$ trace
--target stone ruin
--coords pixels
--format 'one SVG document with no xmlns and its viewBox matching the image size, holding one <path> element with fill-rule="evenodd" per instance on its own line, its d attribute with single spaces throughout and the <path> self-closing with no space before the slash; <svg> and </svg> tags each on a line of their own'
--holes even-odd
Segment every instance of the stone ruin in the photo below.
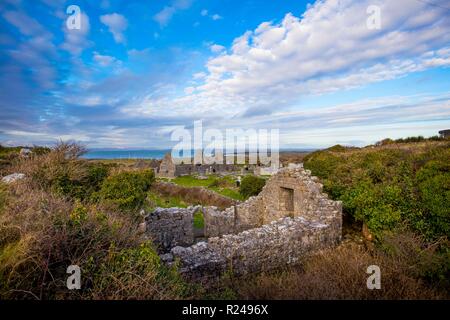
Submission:
<svg viewBox="0 0 450 320">
<path fill-rule="evenodd" d="M 186 163 L 176 164 L 172 158 L 171 153 L 167 153 L 161 161 L 159 168 L 156 168 L 155 172 L 158 177 L 169 178 L 173 178 L 186 175 L 191 175 L 195 174 L 203 176 L 210 174 L 229 174 L 238 173 L 243 170 L 237 165 L 231 164 L 220 164 L 216 163 L 212 164 L 194 164 Z"/>
<path fill-rule="evenodd" d="M 146 234 L 153 239 L 160 251 L 162 260 L 170 265 L 178 260 L 181 273 L 192 279 L 202 279 L 216 277 L 229 269 L 237 275 L 266 271 L 298 262 L 304 256 L 320 249 L 333 246 L 340 242 L 342 229 L 342 202 L 330 200 L 326 194 L 322 192 L 322 185 L 318 182 L 318 178 L 311 175 L 310 171 L 302 168 L 284 168 L 270 178 L 259 195 L 222 211 L 214 207 L 190 207 L 186 209 L 178 208 L 163 209 L 159 208 L 146 217 Z M 203 210 L 205 227 L 203 231 L 205 240 L 198 242 L 193 231 L 193 216 L 199 210 Z"/>
</svg>

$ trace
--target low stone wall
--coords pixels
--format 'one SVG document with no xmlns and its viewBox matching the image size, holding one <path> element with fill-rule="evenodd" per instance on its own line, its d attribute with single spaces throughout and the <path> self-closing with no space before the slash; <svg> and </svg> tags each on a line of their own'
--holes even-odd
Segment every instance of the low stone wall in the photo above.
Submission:
<svg viewBox="0 0 450 320">
<path fill-rule="evenodd" d="M 205 227 L 204 231 L 205 237 L 209 238 L 214 237 L 220 236 L 226 234 L 235 233 L 235 207 L 233 206 L 223 211 L 219 211 L 217 207 L 203 207 L 204 223 Z"/>
<path fill-rule="evenodd" d="M 181 263 L 181 272 L 192 279 L 200 279 L 214 277 L 228 269 L 238 275 L 269 270 L 292 264 L 313 251 L 332 246 L 341 241 L 342 221 L 342 202 L 330 200 L 322 191 L 322 186 L 316 177 L 311 176 L 310 172 L 301 168 L 284 168 L 269 179 L 259 195 L 221 211 L 215 207 L 207 207 L 203 208 L 207 241 L 187 246 L 180 243 L 193 243 L 192 226 L 192 217 L 195 210 L 189 208 L 185 214 L 190 218 L 179 218 L 183 221 L 175 224 L 169 222 L 157 222 L 157 227 L 150 227 L 154 221 L 160 221 L 161 218 L 148 221 L 148 228 L 153 228 L 152 234 L 176 233 L 181 233 L 181 237 L 175 235 L 167 241 L 162 241 L 166 253 L 170 247 L 176 245 L 170 251 L 162 256 L 162 260 L 170 264 L 177 260 Z M 167 214 L 167 219 L 172 219 L 180 213 Z"/>
<path fill-rule="evenodd" d="M 176 247 L 172 249 L 170 254 L 165 256 L 165 261 L 170 263 L 179 258 L 181 265 L 180 272 L 192 279 L 215 277 L 227 270 L 231 270 L 234 274 L 239 275 L 270 270 L 298 262 L 301 258 L 315 250 L 332 246 L 340 242 L 340 233 L 336 232 L 331 225 L 313 221 L 308 221 L 301 217 L 296 218 L 283 218 L 266 225 L 239 233 L 210 238 L 207 242 L 202 242 L 189 247 Z"/>
<path fill-rule="evenodd" d="M 308 220 L 335 224 L 337 229 L 341 229 L 342 210 L 342 206 L 341 202 L 329 199 L 327 194 L 322 192 L 322 185 L 318 182 L 318 178 L 311 175 L 310 171 L 298 167 L 293 169 L 282 169 L 275 175 L 269 179 L 260 194 L 234 206 L 221 211 L 216 208 L 212 207 L 205 211 L 205 215 L 206 233 L 207 237 L 218 236 L 229 233 L 236 233 L 261 226 L 283 217 L 302 217 Z M 291 193 L 289 198 L 283 192 Z"/>
<path fill-rule="evenodd" d="M 197 206 L 185 209 L 181 208 L 157 208 L 145 218 L 147 236 L 154 242 L 160 252 L 166 252 L 176 246 L 188 246 L 193 244 L 194 242 L 193 217 L 195 212 L 201 208 Z"/>
</svg>

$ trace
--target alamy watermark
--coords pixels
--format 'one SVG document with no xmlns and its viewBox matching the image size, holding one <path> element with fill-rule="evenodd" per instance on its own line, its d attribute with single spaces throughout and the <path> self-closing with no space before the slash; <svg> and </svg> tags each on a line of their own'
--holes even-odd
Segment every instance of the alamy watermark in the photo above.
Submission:
<svg viewBox="0 0 450 320">
<path fill-rule="evenodd" d="M 79 6 L 75 5 L 70 5 L 69 7 L 68 5 L 66 12 L 69 16 L 66 21 L 66 25 L 67 29 L 72 30 L 81 30 L 82 26 L 81 14 L 81 10 Z"/>
<path fill-rule="evenodd" d="M 279 129 L 247 129 L 237 128 L 221 130 L 209 128 L 205 130 L 203 128 L 203 121 L 194 121 L 193 130 L 189 130 L 184 127 L 178 128 L 173 131 L 171 135 L 171 140 L 178 142 L 172 150 L 172 158 L 176 164 L 188 163 L 193 164 L 258 164 L 268 166 L 279 167 Z"/>
<path fill-rule="evenodd" d="M 368 289 L 371 290 L 377 289 L 381 289 L 381 271 L 379 266 L 375 265 L 371 265 L 367 267 L 366 273 L 370 274 L 370 275 L 367 279 L 366 284 Z"/>
<path fill-rule="evenodd" d="M 369 5 L 366 10 L 366 13 L 370 16 L 368 16 L 366 21 L 366 25 L 369 30 L 380 30 L 381 28 L 381 8 L 377 5 Z"/>
<path fill-rule="evenodd" d="M 71 275 L 67 278 L 66 284 L 68 289 L 71 290 L 77 290 L 81 289 L 81 270 L 79 266 L 77 265 L 69 265 L 66 272 Z"/>
</svg>

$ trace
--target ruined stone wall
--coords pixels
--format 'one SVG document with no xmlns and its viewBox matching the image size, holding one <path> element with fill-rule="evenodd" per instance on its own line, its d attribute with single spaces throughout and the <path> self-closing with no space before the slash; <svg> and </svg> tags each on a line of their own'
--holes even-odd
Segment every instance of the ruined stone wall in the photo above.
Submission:
<svg viewBox="0 0 450 320">
<path fill-rule="evenodd" d="M 178 245 L 162 256 L 162 260 L 170 264 L 178 258 L 181 263 L 181 272 L 192 278 L 214 277 L 228 269 L 238 275 L 269 270 L 294 263 L 311 252 L 337 244 L 341 240 L 342 222 L 342 202 L 330 200 L 322 191 L 322 186 L 316 177 L 312 177 L 309 171 L 299 168 L 284 168 L 270 178 L 259 195 L 241 203 L 221 211 L 214 207 L 204 207 L 205 234 L 209 241 L 187 246 Z M 175 226 L 172 230 L 176 233 L 180 226 Z"/>
<path fill-rule="evenodd" d="M 253 200 L 249 203 L 238 206 L 236 212 L 238 221 L 246 221 L 260 226 L 283 217 L 302 217 L 313 220 L 319 220 L 325 217 L 330 216 L 335 209 L 339 210 L 340 203 L 328 199 L 328 196 L 322 192 L 322 185 L 318 182 L 318 178 L 311 175 L 310 171 L 299 168 L 292 169 L 284 168 L 270 178 L 267 182 L 261 193 L 257 196 L 258 200 Z"/>
<path fill-rule="evenodd" d="M 233 233 L 235 233 L 249 229 L 259 227 L 272 221 L 285 217 L 301 217 L 311 220 L 318 220 L 330 222 L 336 220 L 336 223 L 340 223 L 342 208 L 340 202 L 328 199 L 328 195 L 322 192 L 322 185 L 318 182 L 318 178 L 311 175 L 310 171 L 299 168 L 290 169 L 284 168 L 268 180 L 262 191 L 258 196 L 249 198 L 247 201 L 236 205 L 232 212 L 226 211 L 214 213 L 215 220 L 211 220 L 212 223 L 221 222 L 220 215 L 224 216 L 222 220 L 227 221 L 234 221 Z M 218 227 L 212 226 L 206 227 L 210 229 L 218 229 Z M 230 219 L 230 215 L 236 216 Z"/>
<path fill-rule="evenodd" d="M 176 166 L 173 161 L 172 157 L 170 153 L 167 153 L 162 160 L 159 167 L 158 174 L 159 177 L 171 178 L 175 177 Z"/>
<path fill-rule="evenodd" d="M 332 246 L 340 241 L 337 230 L 333 230 L 334 226 L 315 221 L 309 221 L 301 217 L 291 218 L 286 217 L 266 225 L 239 233 L 210 238 L 207 242 L 201 242 L 189 247 L 174 247 L 170 253 L 164 257 L 165 261 L 170 263 L 179 258 L 181 265 L 180 271 L 190 278 L 202 278 L 215 277 L 227 270 L 231 270 L 235 275 L 244 275 L 250 273 L 265 271 L 296 263 L 302 258 L 313 251 Z"/>
<path fill-rule="evenodd" d="M 237 173 L 241 172 L 242 167 L 238 165 L 230 164 L 222 164 L 218 163 L 208 164 L 192 164 L 191 161 L 193 159 L 187 159 L 187 162 L 177 163 L 172 159 L 171 153 L 167 153 L 161 161 L 156 171 L 159 177 L 173 178 L 185 175 L 198 174 L 198 175 L 219 174 L 224 174 Z M 245 172 L 249 173 L 248 166 Z"/>
<path fill-rule="evenodd" d="M 203 207 L 204 223 L 205 227 L 204 231 L 205 237 L 209 238 L 214 237 L 220 236 L 226 234 L 235 233 L 235 208 L 236 207 L 232 206 L 223 211 L 218 210 L 217 207 Z"/>
<path fill-rule="evenodd" d="M 157 208 L 145 218 L 147 236 L 152 239 L 160 252 L 166 252 L 176 246 L 188 246 L 194 244 L 193 217 L 195 212 L 201 208 L 199 207 L 190 207 L 186 209 L 182 208 Z"/>
</svg>

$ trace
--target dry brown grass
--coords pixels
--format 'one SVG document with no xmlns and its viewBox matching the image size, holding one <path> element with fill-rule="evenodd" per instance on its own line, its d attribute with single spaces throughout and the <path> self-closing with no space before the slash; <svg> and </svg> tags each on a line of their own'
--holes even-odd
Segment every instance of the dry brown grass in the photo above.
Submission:
<svg viewBox="0 0 450 320">
<path fill-rule="evenodd" d="M 27 178 L 8 185 L 5 192 L 2 188 L 0 214 L 0 299 L 178 299 L 184 295 L 186 285 L 175 272 L 164 267 L 151 244 L 147 242 L 138 230 L 137 222 L 129 215 L 107 208 L 101 203 L 81 203 L 68 197 L 63 197 L 53 192 L 51 188 L 45 186 L 62 172 L 73 174 L 78 170 L 80 163 L 75 152 L 78 148 L 60 148 L 48 154 L 20 160 L 15 166 L 25 173 Z M 79 265 L 82 271 L 82 290 L 69 291 L 66 286 L 66 268 L 72 264 Z"/>
<path fill-rule="evenodd" d="M 185 187 L 177 185 L 173 183 L 157 182 L 152 185 L 152 190 L 153 190 L 163 195 L 173 197 L 179 197 L 186 202 L 189 203 L 199 204 L 208 206 L 215 206 L 222 209 L 228 208 L 236 203 L 236 201 L 201 187 Z"/>
<path fill-rule="evenodd" d="M 378 251 L 366 249 L 362 246 L 351 243 L 334 248 L 325 250 L 305 260 L 303 265 L 272 273 L 266 273 L 242 279 L 228 279 L 227 285 L 235 292 L 238 298 L 247 299 L 343 299 L 449 299 L 450 295 L 444 291 L 431 287 L 417 276 L 424 265 L 417 265 L 417 257 L 432 256 L 427 253 L 418 255 L 412 248 L 418 246 L 417 239 L 408 235 L 401 235 L 402 240 L 397 239 L 396 248 L 403 253 L 387 255 Z M 366 271 L 369 265 L 379 265 L 381 270 L 381 290 L 367 290 L 366 282 L 369 275 Z"/>
<path fill-rule="evenodd" d="M 3 283 L 1 295 L 8 298 L 48 298 L 49 293 L 56 293 L 61 289 L 65 290 L 65 282 L 60 280 L 66 278 L 65 269 L 68 265 L 82 263 L 95 256 L 101 257 L 105 255 L 111 243 L 115 243 L 119 248 L 140 244 L 134 227 L 130 222 L 116 214 L 109 213 L 103 218 L 97 208 L 90 208 L 85 219 L 77 226 L 73 226 L 79 223 L 70 216 L 74 209 L 74 204 L 62 198 L 41 189 L 37 189 L 25 180 L 10 186 L 7 203 L 0 217 L 0 277 Z"/>
<path fill-rule="evenodd" d="M 65 177 L 71 181 L 82 181 L 87 176 L 87 162 L 78 158 L 85 152 L 84 147 L 74 143 L 69 143 L 59 142 L 51 152 L 41 155 L 32 154 L 30 158 L 18 157 L 9 170 L 11 172 L 19 172 L 24 174 L 32 180 L 29 181 L 34 183 L 36 187 L 47 188 L 53 184 L 59 177 Z"/>
</svg>

